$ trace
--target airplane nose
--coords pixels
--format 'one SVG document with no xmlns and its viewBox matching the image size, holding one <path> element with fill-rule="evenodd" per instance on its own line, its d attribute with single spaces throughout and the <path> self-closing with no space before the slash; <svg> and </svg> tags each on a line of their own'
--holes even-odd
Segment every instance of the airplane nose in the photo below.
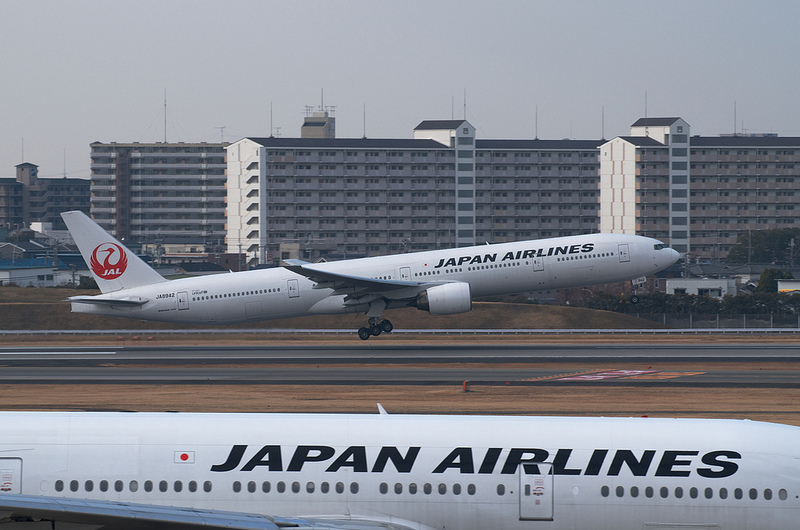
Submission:
<svg viewBox="0 0 800 530">
<path fill-rule="evenodd" d="M 677 262 L 680 257 L 680 253 L 673 249 L 670 249 L 672 258 L 671 263 L 673 263 Z"/>
</svg>

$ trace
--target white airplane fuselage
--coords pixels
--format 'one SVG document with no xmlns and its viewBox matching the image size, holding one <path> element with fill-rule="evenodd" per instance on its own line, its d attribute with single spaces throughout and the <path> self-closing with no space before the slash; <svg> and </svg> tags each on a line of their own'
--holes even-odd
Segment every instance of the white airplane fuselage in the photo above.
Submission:
<svg viewBox="0 0 800 530">
<path fill-rule="evenodd" d="M 770 528 L 796 528 L 800 515 L 800 428 L 740 420 L 456 416 L 133 413 L 44 413 L 4 412 L 0 414 L 0 467 L 2 492 L 57 498 L 89 499 L 292 517 L 352 518 L 395 523 L 418 529 L 515 529 Z"/>
<path fill-rule="evenodd" d="M 356 277 L 422 283 L 467 283 L 469 296 L 475 297 L 593 285 L 633 279 L 658 272 L 676 261 L 677 253 L 651 238 L 612 234 L 595 234 L 357 259 L 311 265 L 314 270 Z M 72 302 L 72 311 L 150 320 L 202 324 L 225 324 L 311 315 L 368 312 L 370 303 L 347 302 L 348 293 L 338 293 L 283 267 L 277 268 L 181 279 L 130 288 L 99 295 L 97 299 L 148 300 L 140 305 Z M 420 289 L 409 288 L 405 296 L 402 289 L 392 291 L 385 308 L 406 307 Z"/>
</svg>

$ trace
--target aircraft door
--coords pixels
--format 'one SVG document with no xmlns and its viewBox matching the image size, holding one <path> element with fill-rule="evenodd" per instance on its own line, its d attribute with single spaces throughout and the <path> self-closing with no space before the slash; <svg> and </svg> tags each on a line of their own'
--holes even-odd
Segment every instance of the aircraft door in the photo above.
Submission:
<svg viewBox="0 0 800 530">
<path fill-rule="evenodd" d="M 0 493 L 21 493 L 21 483 L 22 459 L 18 458 L 0 458 Z"/>
<path fill-rule="evenodd" d="M 542 257 L 533 257 L 533 271 L 536 272 L 540 271 L 544 271 L 544 262 Z"/>
<path fill-rule="evenodd" d="M 299 297 L 299 283 L 297 279 L 289 279 L 287 282 L 287 286 L 288 294 L 289 298 L 295 298 Z"/>
<path fill-rule="evenodd" d="M 177 300 L 178 310 L 189 310 L 189 301 L 188 292 L 184 291 L 177 293 Z"/>
<path fill-rule="evenodd" d="M 618 251 L 619 259 L 620 263 L 626 262 L 630 262 L 629 244 L 618 244 Z"/>
<path fill-rule="evenodd" d="M 554 494 L 553 489 L 554 483 L 553 466 L 549 463 L 537 463 L 539 474 L 526 474 L 524 465 L 518 466 L 519 480 L 519 520 L 553 520 L 554 514 Z"/>
<path fill-rule="evenodd" d="M 411 274 L 410 267 L 401 267 L 400 270 L 400 280 L 403 281 L 411 281 Z"/>
</svg>

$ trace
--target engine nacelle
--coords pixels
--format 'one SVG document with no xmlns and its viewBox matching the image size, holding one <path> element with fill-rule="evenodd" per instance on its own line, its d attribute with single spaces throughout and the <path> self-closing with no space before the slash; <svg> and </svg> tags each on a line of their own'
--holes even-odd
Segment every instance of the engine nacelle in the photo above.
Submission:
<svg viewBox="0 0 800 530">
<path fill-rule="evenodd" d="M 445 315 L 456 314 L 470 311 L 472 307 L 470 288 L 470 284 L 463 282 L 454 282 L 432 287 L 421 293 L 417 296 L 416 305 L 418 309 L 427 311 L 432 315 Z"/>
</svg>

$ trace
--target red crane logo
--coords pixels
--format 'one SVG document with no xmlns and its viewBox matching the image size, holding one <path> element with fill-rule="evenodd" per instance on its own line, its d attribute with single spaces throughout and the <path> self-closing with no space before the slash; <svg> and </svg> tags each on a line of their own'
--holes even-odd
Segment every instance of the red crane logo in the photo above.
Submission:
<svg viewBox="0 0 800 530">
<path fill-rule="evenodd" d="M 104 243 L 97 246 L 92 253 L 90 263 L 90 267 L 93 273 L 99 277 L 106 280 L 112 280 L 120 277 L 126 271 L 128 260 L 125 252 L 121 246 L 115 243 Z M 105 255 L 101 262 L 103 254 Z"/>
</svg>

